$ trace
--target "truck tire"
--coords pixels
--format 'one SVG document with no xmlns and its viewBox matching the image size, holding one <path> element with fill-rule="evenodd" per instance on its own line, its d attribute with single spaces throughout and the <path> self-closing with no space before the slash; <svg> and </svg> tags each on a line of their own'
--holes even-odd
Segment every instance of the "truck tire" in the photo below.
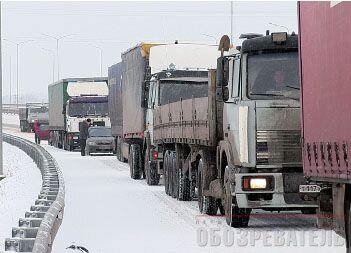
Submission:
<svg viewBox="0 0 351 253">
<path fill-rule="evenodd" d="M 216 215 L 218 210 L 218 206 L 217 201 L 218 200 L 213 197 L 209 196 L 204 196 L 203 194 L 204 186 L 203 182 L 204 178 L 203 173 L 205 164 L 204 163 L 203 159 L 201 158 L 198 163 L 198 171 L 197 169 L 198 175 L 197 174 L 198 185 L 198 201 L 199 211 L 202 213 L 209 215 Z"/>
<path fill-rule="evenodd" d="M 224 182 L 224 190 L 225 194 L 224 199 L 224 205 L 226 220 L 227 224 L 232 227 L 237 228 L 247 227 L 249 222 L 250 217 L 251 209 L 245 208 L 240 208 L 237 206 L 236 199 L 232 194 L 230 178 L 231 169 L 227 166 L 225 169 Z"/>
<path fill-rule="evenodd" d="M 169 175 L 168 177 L 169 171 L 168 172 L 169 162 L 169 153 L 167 150 L 164 155 L 163 168 L 163 174 L 164 180 L 165 192 L 168 196 L 169 194 Z"/>
<path fill-rule="evenodd" d="M 136 180 L 141 179 L 142 174 L 141 165 L 141 157 L 140 146 L 137 144 L 134 144 L 130 145 L 129 159 L 130 172 L 131 178 Z"/>
<path fill-rule="evenodd" d="M 147 151 L 150 149 L 147 149 L 145 153 L 144 160 L 144 169 L 146 177 L 147 184 L 150 185 L 158 185 L 160 180 L 160 176 L 157 171 L 157 166 L 156 162 L 151 162 L 150 159 L 150 153 Z"/>
<path fill-rule="evenodd" d="M 181 201 L 189 201 L 191 200 L 190 189 L 190 181 L 186 174 L 185 176 L 180 168 L 179 170 L 178 168 L 178 195 L 177 199 Z"/>
<path fill-rule="evenodd" d="M 116 155 L 118 160 L 121 161 L 122 161 L 121 148 L 120 138 L 117 138 L 116 143 Z"/>
<path fill-rule="evenodd" d="M 171 168 L 172 180 L 171 184 L 172 186 L 172 197 L 174 198 L 178 198 L 179 192 L 179 187 L 178 182 L 179 184 L 179 180 L 178 175 L 179 177 L 177 162 L 177 156 L 176 152 L 173 151 L 172 154 L 172 164 Z"/>
</svg>

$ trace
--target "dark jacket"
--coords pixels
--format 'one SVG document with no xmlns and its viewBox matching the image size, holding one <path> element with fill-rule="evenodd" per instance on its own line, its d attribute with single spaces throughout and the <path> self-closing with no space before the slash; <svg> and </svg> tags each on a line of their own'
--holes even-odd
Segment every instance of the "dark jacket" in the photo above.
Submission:
<svg viewBox="0 0 351 253">
<path fill-rule="evenodd" d="M 88 137 L 88 129 L 90 126 L 88 122 L 84 120 L 80 125 L 79 131 L 80 129 L 80 134 L 79 138 L 82 139 L 87 139 Z"/>
</svg>

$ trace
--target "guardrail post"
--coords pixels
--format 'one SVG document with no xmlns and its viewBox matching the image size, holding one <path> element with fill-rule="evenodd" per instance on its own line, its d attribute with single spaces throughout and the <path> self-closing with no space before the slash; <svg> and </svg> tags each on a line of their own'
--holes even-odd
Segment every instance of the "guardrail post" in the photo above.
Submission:
<svg viewBox="0 0 351 253">
<path fill-rule="evenodd" d="M 42 175 L 42 188 L 38 197 L 35 201 L 33 206 L 30 207 L 30 211 L 25 213 L 25 218 L 19 219 L 18 226 L 12 229 L 12 238 L 5 239 L 5 251 L 18 252 L 50 253 L 53 242 L 59 227 L 62 222 L 64 210 L 64 196 L 65 194 L 63 176 L 55 161 L 47 151 L 42 147 L 24 139 L 7 134 L 3 134 L 3 139 L 8 143 L 18 147 L 30 156 L 36 164 Z"/>
</svg>

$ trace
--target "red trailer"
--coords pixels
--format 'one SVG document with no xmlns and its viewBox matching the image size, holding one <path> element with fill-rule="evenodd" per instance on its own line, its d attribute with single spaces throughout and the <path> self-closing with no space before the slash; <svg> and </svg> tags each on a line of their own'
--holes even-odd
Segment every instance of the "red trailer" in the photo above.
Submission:
<svg viewBox="0 0 351 253">
<path fill-rule="evenodd" d="M 350 151 L 351 147 L 351 49 L 351 2 L 299 2 L 299 43 L 300 65 L 302 124 L 303 152 L 304 175 L 309 178 L 311 183 L 310 187 L 300 187 L 301 193 L 320 192 L 320 210 L 318 220 L 319 225 L 323 227 L 328 226 L 346 238 L 348 249 L 350 253 L 350 234 L 351 228 L 350 219 L 351 179 Z M 330 213 L 329 217 L 322 215 Z"/>
</svg>

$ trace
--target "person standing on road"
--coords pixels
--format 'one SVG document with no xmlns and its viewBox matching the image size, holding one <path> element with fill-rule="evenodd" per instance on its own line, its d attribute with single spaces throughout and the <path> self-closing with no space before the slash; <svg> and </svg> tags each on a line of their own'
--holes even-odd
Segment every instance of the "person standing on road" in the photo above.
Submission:
<svg viewBox="0 0 351 253">
<path fill-rule="evenodd" d="M 39 124 L 37 120 L 34 122 L 33 128 L 35 136 L 35 142 L 36 144 L 40 144 L 40 137 L 38 133 L 39 133 Z"/>
<path fill-rule="evenodd" d="M 89 117 L 86 121 L 85 119 L 80 126 L 80 140 L 81 152 L 81 156 L 85 156 L 85 153 L 86 141 L 88 137 L 88 129 L 90 126 L 91 120 Z"/>
</svg>

